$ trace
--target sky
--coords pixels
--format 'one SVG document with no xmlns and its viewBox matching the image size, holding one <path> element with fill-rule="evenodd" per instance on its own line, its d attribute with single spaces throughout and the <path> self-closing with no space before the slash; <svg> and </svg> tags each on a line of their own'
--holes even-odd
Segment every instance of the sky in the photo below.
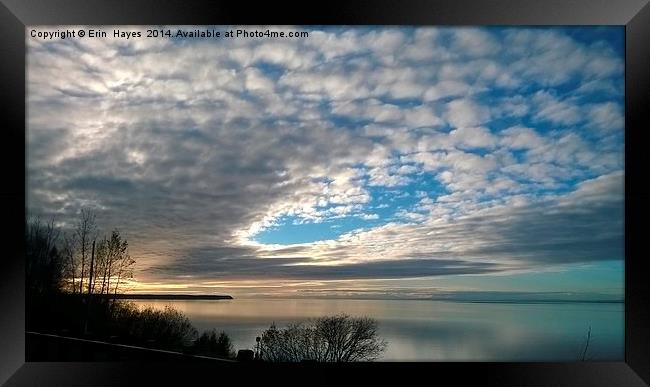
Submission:
<svg viewBox="0 0 650 387">
<path fill-rule="evenodd" d="M 93 208 L 103 234 L 117 227 L 129 242 L 131 255 L 138 261 L 132 292 L 231 294 L 236 297 L 320 297 L 427 298 L 460 296 L 619 299 L 624 291 L 624 29 L 620 27 L 525 28 L 521 27 L 271 27 L 273 31 L 307 31 L 308 38 L 145 38 L 147 27 L 103 27 L 107 38 L 46 39 L 27 36 L 27 203 L 29 213 L 54 220 L 69 232 L 82 208 Z M 113 38 L 113 29 L 143 32 L 140 38 Z M 161 29 L 192 31 L 200 26 L 156 26 Z M 85 28 L 66 26 L 31 29 L 46 31 Z M 225 32 L 232 27 L 216 26 L 208 28 Z M 245 27 L 265 31 L 268 27 Z"/>
</svg>

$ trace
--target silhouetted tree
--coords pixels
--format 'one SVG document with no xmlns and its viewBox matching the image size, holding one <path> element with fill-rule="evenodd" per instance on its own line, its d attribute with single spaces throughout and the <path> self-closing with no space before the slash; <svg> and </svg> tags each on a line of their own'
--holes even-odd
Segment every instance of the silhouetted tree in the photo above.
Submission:
<svg viewBox="0 0 650 387">
<path fill-rule="evenodd" d="M 133 277 L 133 267 L 135 260 L 128 254 L 128 242 L 120 236 L 119 230 L 114 229 L 109 240 L 105 238 L 100 241 L 97 248 L 95 266 L 93 276 L 95 279 L 91 290 L 95 294 L 117 294 L 120 289 L 120 285 L 123 285 L 125 280 Z"/>
<path fill-rule="evenodd" d="M 67 290 L 72 293 L 77 293 L 79 289 L 77 282 L 77 274 L 79 270 L 79 261 L 76 257 L 76 247 L 77 243 L 76 238 L 76 234 L 71 234 L 64 233 L 61 253 L 63 257 L 63 274 L 64 280 L 61 285 L 63 289 Z"/>
<path fill-rule="evenodd" d="M 94 239 L 96 239 L 97 233 L 97 226 L 95 221 L 96 215 L 89 209 L 81 209 L 80 217 L 76 226 L 75 235 L 74 239 L 76 242 L 75 250 L 78 255 L 80 262 L 79 285 L 79 293 L 82 294 L 84 287 L 84 280 L 87 280 L 88 274 L 86 265 L 89 264 L 91 246 Z"/>
<path fill-rule="evenodd" d="M 83 294 L 87 292 L 94 294 L 116 294 L 121 291 L 127 280 L 133 278 L 133 268 L 135 261 L 128 252 L 128 241 L 121 236 L 118 229 L 112 230 L 110 238 L 105 237 L 96 244 L 94 260 L 91 266 L 91 247 L 96 240 L 98 232 L 98 227 L 96 223 L 96 215 L 90 209 L 82 209 L 73 234 L 64 234 L 62 251 L 64 266 L 64 288 L 74 293 Z M 92 283 L 88 283 L 92 276 Z"/>
<path fill-rule="evenodd" d="M 112 261 L 111 270 L 109 270 L 109 275 L 107 285 L 107 293 L 111 291 L 111 286 L 110 281 L 112 277 L 117 277 L 112 290 L 113 294 L 117 294 L 120 288 L 120 285 L 124 285 L 125 280 L 133 278 L 133 265 L 135 264 L 135 260 L 128 254 L 128 243 L 126 239 L 122 240 L 117 229 L 113 231 L 109 245 L 109 251 L 112 251 Z"/>
<path fill-rule="evenodd" d="M 386 348 L 386 341 L 378 337 L 377 330 L 377 321 L 366 317 L 351 317 L 344 314 L 333 316 L 323 317 L 308 321 L 304 323 L 290 324 L 287 328 L 279 329 L 273 325 L 261 335 L 261 358 L 266 361 L 279 362 L 297 362 L 307 360 L 322 362 L 340 362 L 371 361 L 377 359 Z"/>
</svg>

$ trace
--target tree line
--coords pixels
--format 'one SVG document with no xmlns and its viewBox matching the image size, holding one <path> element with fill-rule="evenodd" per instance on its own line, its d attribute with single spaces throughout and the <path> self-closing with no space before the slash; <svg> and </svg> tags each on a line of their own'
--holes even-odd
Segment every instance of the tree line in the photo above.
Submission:
<svg viewBox="0 0 650 387">
<path fill-rule="evenodd" d="M 111 231 L 110 236 L 104 235 L 99 240 L 99 230 L 94 212 L 88 209 L 82 209 L 73 229 L 65 232 L 56 227 L 54 219 L 44 223 L 39 217 L 30 217 L 26 229 L 26 239 L 27 255 L 26 268 L 28 291 L 37 294 L 60 289 L 73 294 L 97 294 L 101 295 L 118 294 L 128 280 L 133 278 L 133 270 L 136 262 L 129 253 L 127 240 L 123 238 L 117 228 Z"/>
<path fill-rule="evenodd" d="M 207 331 L 200 334 L 183 313 L 170 307 L 161 310 L 150 307 L 138 308 L 134 303 L 115 299 L 109 296 L 124 293 L 128 279 L 133 279 L 135 260 L 129 253 L 129 244 L 118 229 L 113 229 L 109 235 L 101 235 L 94 212 L 89 209 L 82 209 L 73 226 L 63 231 L 54 220 L 44 221 L 35 216 L 29 216 L 25 224 L 26 272 L 26 329 L 30 331 L 80 337 L 103 341 L 223 358 L 234 358 L 234 352 L 230 338 L 225 332 Z M 29 351 L 30 355 L 39 358 L 47 354 Z M 95 297 L 102 294 L 108 297 Z"/>
</svg>

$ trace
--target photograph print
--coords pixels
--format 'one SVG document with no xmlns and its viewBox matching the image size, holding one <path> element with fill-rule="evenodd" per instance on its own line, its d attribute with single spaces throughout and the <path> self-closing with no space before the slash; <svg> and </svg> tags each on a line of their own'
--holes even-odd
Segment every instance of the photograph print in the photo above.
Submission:
<svg viewBox="0 0 650 387">
<path fill-rule="evenodd" d="M 26 26 L 26 88 L 26 361 L 50 361 L 167 359 L 208 362 L 540 362 L 624 361 L 624 27 L 586 27 L 96 26 Z"/>
</svg>

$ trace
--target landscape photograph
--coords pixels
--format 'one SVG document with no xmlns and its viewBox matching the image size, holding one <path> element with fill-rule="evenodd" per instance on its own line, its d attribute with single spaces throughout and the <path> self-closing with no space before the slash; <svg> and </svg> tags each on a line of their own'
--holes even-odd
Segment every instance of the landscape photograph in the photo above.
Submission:
<svg viewBox="0 0 650 387">
<path fill-rule="evenodd" d="M 625 191 L 624 27 L 226 26 L 65 26 L 27 26 L 26 31 L 26 216 L 25 223 L 26 361 L 100 361 L 163 360 L 224 363 L 385 362 L 564 362 L 624 360 Z"/>
</svg>

